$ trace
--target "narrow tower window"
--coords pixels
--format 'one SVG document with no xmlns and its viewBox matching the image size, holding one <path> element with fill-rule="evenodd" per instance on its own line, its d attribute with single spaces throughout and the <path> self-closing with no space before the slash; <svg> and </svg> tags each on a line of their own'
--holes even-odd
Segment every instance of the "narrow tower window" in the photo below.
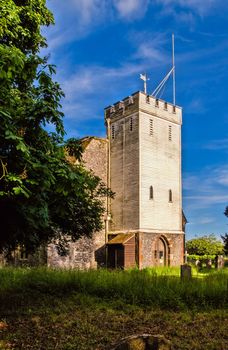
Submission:
<svg viewBox="0 0 228 350">
<path fill-rule="evenodd" d="M 170 188 L 169 193 L 169 202 L 170 202 L 174 201 L 172 199 L 172 190 Z"/>
<path fill-rule="evenodd" d="M 130 121 L 130 123 L 129 126 L 131 132 L 133 129 L 133 119 L 131 116 Z"/>
<path fill-rule="evenodd" d="M 153 131 L 154 133 L 153 126 L 153 119 L 150 119 L 149 131 L 149 135 L 152 136 L 153 136 Z"/>
<path fill-rule="evenodd" d="M 159 99 L 156 99 L 155 104 L 156 107 L 159 107 Z"/>
<path fill-rule="evenodd" d="M 170 141 L 172 141 L 172 126 L 169 126 L 168 135 L 169 142 Z"/>
<path fill-rule="evenodd" d="M 153 197 L 154 199 L 153 186 L 150 186 L 149 197 L 152 201 Z"/>
<path fill-rule="evenodd" d="M 111 136 L 113 140 L 115 137 L 115 127 L 116 126 L 112 125 L 111 130 Z"/>
<path fill-rule="evenodd" d="M 166 111 L 168 107 L 167 102 L 164 102 L 164 108 Z"/>
</svg>

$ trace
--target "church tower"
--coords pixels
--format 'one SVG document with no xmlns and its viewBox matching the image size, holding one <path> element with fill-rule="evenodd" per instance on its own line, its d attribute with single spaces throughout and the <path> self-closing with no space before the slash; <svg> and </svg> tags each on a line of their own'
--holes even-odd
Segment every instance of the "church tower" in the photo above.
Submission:
<svg viewBox="0 0 228 350">
<path fill-rule="evenodd" d="M 184 248 L 184 241 L 182 203 L 181 154 L 181 140 L 182 108 L 141 92 L 137 92 L 123 100 L 105 109 L 105 116 L 109 143 L 108 160 L 108 183 L 115 194 L 115 198 L 111 200 L 108 206 L 108 213 L 111 217 L 108 229 L 108 261 L 110 267 L 130 267 L 136 264 L 140 267 L 169 265 L 173 266 L 183 264 Z"/>
</svg>

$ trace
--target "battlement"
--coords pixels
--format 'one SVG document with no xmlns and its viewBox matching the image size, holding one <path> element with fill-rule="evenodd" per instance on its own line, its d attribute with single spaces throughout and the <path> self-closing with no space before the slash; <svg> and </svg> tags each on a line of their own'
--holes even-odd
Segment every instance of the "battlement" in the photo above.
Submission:
<svg viewBox="0 0 228 350">
<path fill-rule="evenodd" d="M 112 105 L 105 108 L 105 119 L 110 118 L 112 121 L 120 119 L 124 116 L 128 116 L 139 111 L 147 113 L 158 117 L 163 118 L 175 123 L 180 124 L 182 123 L 182 108 L 174 105 L 161 99 L 157 99 L 155 96 L 148 95 L 143 92 L 139 91 L 127 97 L 122 100 L 117 102 Z"/>
</svg>

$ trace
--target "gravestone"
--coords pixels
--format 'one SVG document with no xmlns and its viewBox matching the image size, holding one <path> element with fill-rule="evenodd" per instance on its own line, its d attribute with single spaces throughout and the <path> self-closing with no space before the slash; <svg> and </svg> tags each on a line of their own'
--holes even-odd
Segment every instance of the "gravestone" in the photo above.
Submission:
<svg viewBox="0 0 228 350">
<path fill-rule="evenodd" d="M 182 265 L 181 266 L 181 279 L 191 279 L 192 275 L 192 273 L 191 266 L 186 264 Z"/>
<path fill-rule="evenodd" d="M 168 340 L 162 335 L 140 334 L 142 335 L 135 335 L 127 337 L 121 340 L 113 349 L 114 350 L 170 350 L 172 349 L 171 344 L 172 343 Z"/>
<path fill-rule="evenodd" d="M 207 269 L 211 269 L 212 267 L 212 260 L 211 259 L 207 259 L 206 261 L 206 265 Z"/>
<path fill-rule="evenodd" d="M 221 255 L 216 255 L 215 262 L 215 267 L 216 269 L 220 269 L 224 267 L 224 257 Z"/>
</svg>

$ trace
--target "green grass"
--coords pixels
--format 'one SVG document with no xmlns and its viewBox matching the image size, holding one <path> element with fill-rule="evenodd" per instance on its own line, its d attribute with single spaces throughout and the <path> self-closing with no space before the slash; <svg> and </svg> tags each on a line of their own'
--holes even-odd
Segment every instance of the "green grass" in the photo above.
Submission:
<svg viewBox="0 0 228 350">
<path fill-rule="evenodd" d="M 200 309 L 207 308 L 211 308 L 226 307 L 228 303 L 228 275 L 227 270 L 222 270 L 206 275 L 202 278 L 193 277 L 191 280 L 181 280 L 176 269 L 152 269 L 124 271 L 92 270 L 86 271 L 70 270 L 30 269 L 21 269 L 5 268 L 0 270 L 0 301 L 2 305 L 1 296 L 5 297 L 17 293 L 30 294 L 34 292 L 40 294 L 61 296 L 74 292 L 101 298 L 110 302 L 120 300 L 125 303 L 136 305 L 147 305 L 167 309 L 182 309 L 195 307 Z"/>
<path fill-rule="evenodd" d="M 29 269 L 1 268 L 0 273 L 0 350 L 25 350 L 32 349 L 37 350 L 104 349 L 111 350 L 111 345 L 124 336 L 136 333 L 144 333 L 163 334 L 174 343 L 174 349 L 228 349 L 227 331 L 228 269 L 198 274 L 194 270 L 194 277 L 190 280 L 180 281 L 179 268 L 152 269 L 123 271 L 93 270 L 88 271 L 39 269 Z"/>
</svg>

